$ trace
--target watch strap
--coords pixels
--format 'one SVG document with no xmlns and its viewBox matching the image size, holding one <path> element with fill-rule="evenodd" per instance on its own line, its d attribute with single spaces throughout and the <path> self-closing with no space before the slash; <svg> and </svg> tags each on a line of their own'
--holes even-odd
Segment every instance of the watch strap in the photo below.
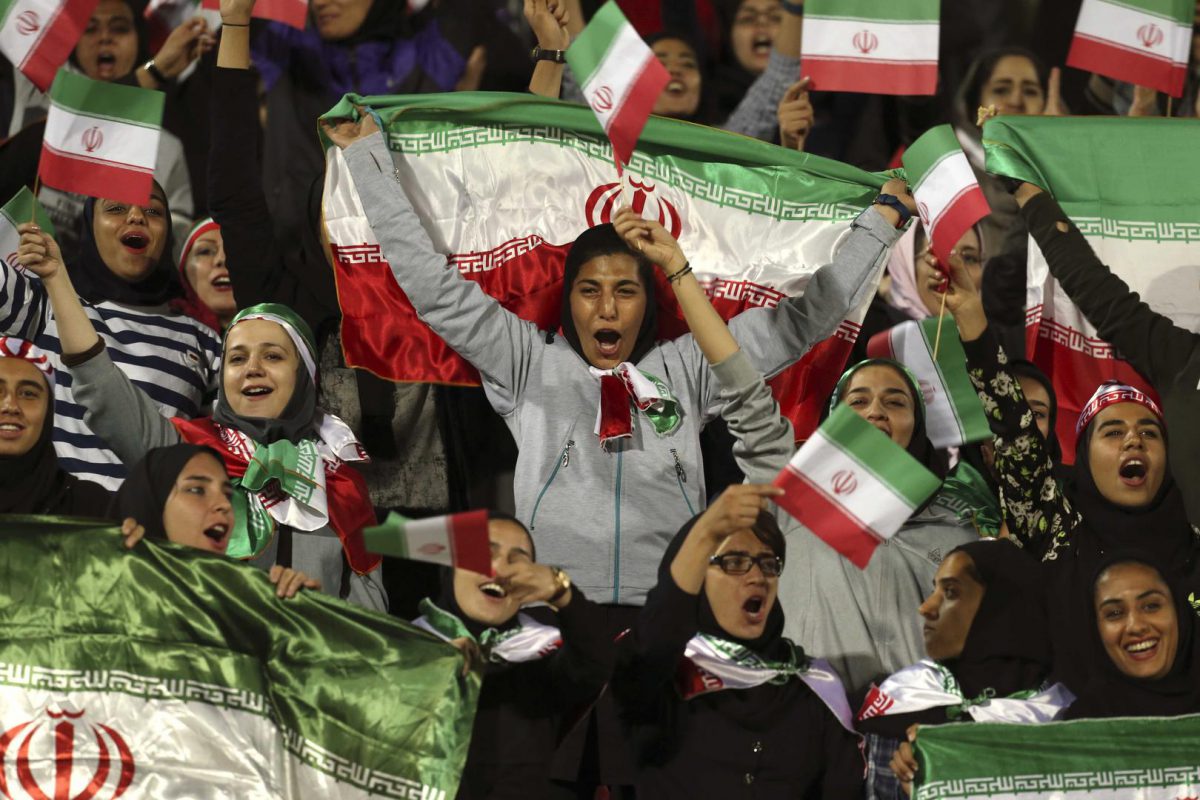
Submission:
<svg viewBox="0 0 1200 800">
<path fill-rule="evenodd" d="M 160 86 L 168 84 L 170 82 L 156 65 L 153 59 L 149 59 L 143 66 L 147 73 L 151 75 Z"/>
<path fill-rule="evenodd" d="M 531 51 L 531 59 L 535 61 L 550 61 L 554 63 L 562 64 L 566 62 L 565 55 L 565 50 L 542 49 L 538 46 L 534 46 Z"/>
<path fill-rule="evenodd" d="M 875 199 L 874 204 L 884 205 L 897 211 L 900 217 L 900 224 L 896 227 L 902 227 L 907 224 L 912 217 L 912 213 L 902 201 L 894 195 L 890 194 L 881 194 Z"/>
</svg>

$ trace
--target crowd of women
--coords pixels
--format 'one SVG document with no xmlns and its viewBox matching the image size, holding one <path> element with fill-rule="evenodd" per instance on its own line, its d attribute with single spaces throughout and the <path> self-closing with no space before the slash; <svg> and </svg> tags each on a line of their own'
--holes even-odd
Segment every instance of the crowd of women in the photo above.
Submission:
<svg viewBox="0 0 1200 800">
<path fill-rule="evenodd" d="M 517 317 L 445 264 L 395 175 L 394 158 L 370 114 L 324 125 L 344 157 L 393 275 L 426 325 L 480 371 L 482 392 L 392 384 L 345 367 L 319 208 L 323 158 L 315 120 L 348 90 L 365 95 L 477 89 L 525 90 L 569 100 L 580 95 L 560 55 L 595 8 L 579 0 L 313 0 L 307 30 L 251 20 L 255 0 L 220 0 L 220 10 L 152 38 L 139 0 L 100 0 L 68 66 L 92 78 L 164 90 L 168 106 L 153 194 L 143 206 L 40 189 L 57 234 L 23 223 L 19 250 L 0 264 L 0 513 L 92 516 L 120 522 L 128 548 L 148 538 L 245 561 L 276 584 L 281 601 L 304 589 L 403 616 L 482 660 L 483 687 L 459 797 L 686 797 L 902 797 L 918 771 L 911 744 L 921 725 L 1200 714 L 1200 478 L 1194 409 L 1200 384 L 1200 337 L 1154 312 L 1100 261 L 1046 188 L 985 173 L 975 111 L 1200 116 L 1200 4 L 1185 98 L 1170 105 L 1144 88 L 1047 69 L 1036 53 L 1007 43 L 1053 27 L 1062 3 L 944 3 L 940 95 L 926 100 L 822 93 L 798 72 L 804 4 L 787 0 L 680 0 L 623 4 L 671 76 L 654 112 L 881 169 L 930 124 L 952 121 L 994 212 L 960 238 L 947 263 L 933 255 L 905 182 L 892 178 L 799 296 L 722 321 L 674 237 L 629 209 L 579 235 L 565 258 L 560 327 L 549 332 Z M 774 504 L 772 481 L 795 452 L 794 436 L 764 380 L 796 362 L 869 299 L 860 345 L 823 411 L 849 406 L 944 482 L 859 569 Z M 1024 355 L 1025 266 L 1030 237 L 1077 307 L 1157 391 L 1102 383 L 1079 416 L 1072 463 L 1056 441 L 1054 386 Z M 482 472 L 502 468 L 481 443 L 510 435 L 516 449 L 512 494 L 488 522 L 494 576 L 383 559 L 367 550 L 362 533 L 391 509 L 435 511 L 467 506 Z M 945 311 L 956 323 L 994 438 L 950 453 L 930 443 L 922 387 L 904 363 L 862 356 L 871 334 Z M 14 70 L 0 87 L 10 137 L 0 144 L 0 195 L 32 184 L 48 101 Z M 655 292 L 665 279 L 691 331 L 676 340 L 657 339 Z"/>
</svg>

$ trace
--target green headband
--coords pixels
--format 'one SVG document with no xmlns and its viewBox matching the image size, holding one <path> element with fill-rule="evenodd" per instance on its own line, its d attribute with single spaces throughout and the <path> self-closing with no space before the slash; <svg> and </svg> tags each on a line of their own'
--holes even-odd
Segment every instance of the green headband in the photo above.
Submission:
<svg viewBox="0 0 1200 800">
<path fill-rule="evenodd" d="M 892 367 L 906 377 L 915 395 L 914 401 L 919 411 L 921 420 L 925 420 L 926 410 L 923 393 L 921 391 L 920 384 L 914 373 L 902 363 L 894 360 L 882 358 L 870 358 L 859 362 L 846 370 L 839 379 L 830 400 L 828 410 L 830 414 L 841 400 L 844 388 L 854 373 L 864 367 L 876 365 Z"/>
<path fill-rule="evenodd" d="M 293 342 L 311 378 L 316 382 L 316 373 L 317 349 L 312 332 L 306 322 L 294 311 L 285 305 L 274 303 L 261 303 L 241 310 L 231 321 L 225 332 L 226 339 L 235 326 L 242 321 L 249 319 L 261 319 L 274 322 L 282 326 Z"/>
</svg>

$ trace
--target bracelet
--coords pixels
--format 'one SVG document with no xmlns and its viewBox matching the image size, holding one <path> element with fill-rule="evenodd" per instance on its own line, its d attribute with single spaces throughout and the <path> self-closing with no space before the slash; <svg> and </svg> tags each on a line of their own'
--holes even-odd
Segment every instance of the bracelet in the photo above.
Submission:
<svg viewBox="0 0 1200 800">
<path fill-rule="evenodd" d="M 665 278 L 669 284 L 671 284 L 685 276 L 692 271 L 692 269 L 689 262 L 685 262 L 685 266 Z"/>
<path fill-rule="evenodd" d="M 792 2 L 788 0 L 781 0 L 781 7 L 788 13 L 799 16 L 802 16 L 804 7 L 803 2 Z"/>
<path fill-rule="evenodd" d="M 249 23 L 242 24 L 234 23 L 230 23 L 222 22 L 222 27 L 250 27 Z"/>
</svg>

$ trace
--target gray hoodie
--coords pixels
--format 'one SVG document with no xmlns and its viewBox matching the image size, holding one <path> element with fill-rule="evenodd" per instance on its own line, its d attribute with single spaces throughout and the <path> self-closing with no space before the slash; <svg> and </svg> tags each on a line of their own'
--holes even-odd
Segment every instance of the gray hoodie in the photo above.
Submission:
<svg viewBox="0 0 1200 800">
<path fill-rule="evenodd" d="M 683 421 L 673 433 L 660 437 L 642 423 L 610 453 L 603 451 L 594 432 L 600 388 L 588 365 L 562 337 L 550 335 L 504 309 L 473 282 L 462 279 L 433 246 L 395 174 L 393 156 L 378 133 L 346 148 L 345 156 L 363 207 L 398 283 L 424 323 L 480 371 L 488 399 L 507 424 L 520 448 L 514 484 L 517 515 L 533 532 L 541 560 L 564 567 L 587 595 L 601 602 L 640 604 L 655 582 L 658 560 L 674 533 L 706 504 L 698 433 L 718 412 L 722 386 L 730 392 L 729 402 L 753 392 L 753 372 L 771 377 L 796 361 L 815 344 L 832 334 L 846 313 L 874 291 L 868 279 L 899 233 L 872 209 L 861 214 L 832 262 L 813 275 L 803 297 L 788 299 L 775 308 L 746 311 L 729 324 L 749 362 L 743 371 L 735 358 L 710 369 L 691 335 L 658 343 L 636 366 L 667 383 L 679 404 Z M 750 441 L 744 446 L 754 451 L 760 444 Z"/>
</svg>

